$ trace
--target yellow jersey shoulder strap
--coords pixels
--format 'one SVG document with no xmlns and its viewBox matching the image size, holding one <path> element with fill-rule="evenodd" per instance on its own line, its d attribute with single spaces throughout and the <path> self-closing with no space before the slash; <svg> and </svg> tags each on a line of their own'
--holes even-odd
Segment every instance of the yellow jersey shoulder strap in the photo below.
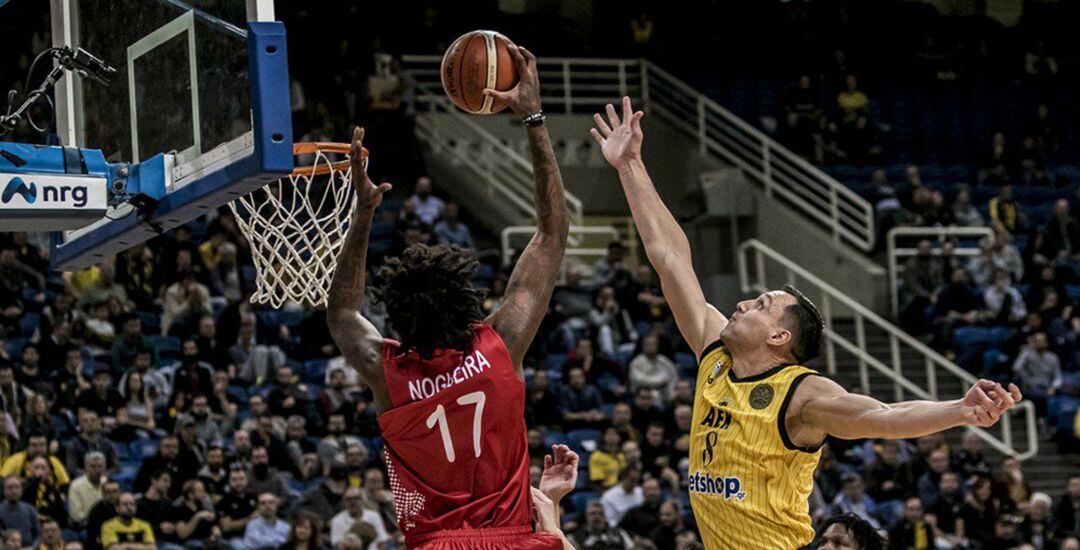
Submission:
<svg viewBox="0 0 1080 550">
<path fill-rule="evenodd" d="M 697 385 L 700 385 L 707 380 L 710 382 L 718 376 L 725 366 L 730 363 L 730 356 L 722 340 L 718 339 L 705 347 L 700 354 Z"/>
<path fill-rule="evenodd" d="M 788 385 L 785 395 L 777 415 L 777 424 L 781 439 L 786 448 L 790 450 L 808 453 L 817 453 L 824 443 L 824 439 L 814 446 L 802 447 L 795 445 L 791 440 L 786 428 L 785 421 L 789 405 L 796 390 L 803 380 L 811 376 L 821 376 L 816 370 L 800 365 L 791 365 L 776 376 Z"/>
</svg>

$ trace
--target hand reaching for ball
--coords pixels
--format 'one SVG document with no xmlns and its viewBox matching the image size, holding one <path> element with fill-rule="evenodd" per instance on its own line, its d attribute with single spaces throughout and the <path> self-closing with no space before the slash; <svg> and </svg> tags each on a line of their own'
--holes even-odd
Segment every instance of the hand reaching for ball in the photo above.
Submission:
<svg viewBox="0 0 1080 550">
<path fill-rule="evenodd" d="M 514 61 L 519 79 L 515 87 L 506 91 L 499 91 L 489 88 L 483 89 L 483 94 L 506 102 L 514 113 L 521 118 L 539 112 L 541 107 L 540 94 L 536 57 L 523 47 L 510 43 L 508 50 Z"/>
<path fill-rule="evenodd" d="M 350 150 L 351 176 L 355 192 L 357 196 L 357 207 L 363 211 L 373 211 L 381 203 L 384 193 L 388 192 L 392 187 L 390 183 L 383 182 L 377 186 L 371 181 L 366 172 L 364 163 L 362 142 L 365 135 L 365 130 L 359 126 L 354 129 Z"/>
</svg>

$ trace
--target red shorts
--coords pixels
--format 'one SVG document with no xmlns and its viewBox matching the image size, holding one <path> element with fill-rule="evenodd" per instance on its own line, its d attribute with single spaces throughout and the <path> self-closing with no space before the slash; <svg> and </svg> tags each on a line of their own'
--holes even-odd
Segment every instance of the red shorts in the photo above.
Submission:
<svg viewBox="0 0 1080 550">
<path fill-rule="evenodd" d="M 520 526 L 478 530 L 447 530 L 434 532 L 407 538 L 406 545 L 409 549 L 426 550 L 563 550 L 562 540 L 558 536 L 548 533 L 534 533 L 530 526 Z"/>
</svg>

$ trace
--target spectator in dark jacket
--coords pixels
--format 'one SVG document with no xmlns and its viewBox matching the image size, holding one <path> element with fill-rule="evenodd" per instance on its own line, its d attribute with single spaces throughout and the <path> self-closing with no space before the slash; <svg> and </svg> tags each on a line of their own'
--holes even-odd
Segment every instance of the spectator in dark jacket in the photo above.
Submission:
<svg viewBox="0 0 1080 550">
<path fill-rule="evenodd" d="M 915 496 L 905 500 L 903 516 L 900 522 L 889 531 L 889 549 L 894 550 L 907 550 L 911 549 L 918 550 L 924 549 L 928 550 L 935 548 L 935 538 L 933 530 L 925 517 L 921 500 Z"/>
<path fill-rule="evenodd" d="M 1054 512 L 1054 516 L 1059 527 L 1063 533 L 1080 536 L 1080 475 L 1074 475 L 1069 478 L 1066 488 L 1066 494 L 1062 496 L 1057 505 Z"/>
<path fill-rule="evenodd" d="M 567 430 L 597 427 L 606 418 L 602 411 L 602 402 L 600 394 L 596 387 L 586 383 L 585 375 L 581 368 L 573 368 L 569 370 L 568 383 L 563 386 L 559 401 L 559 409 L 562 413 L 564 426 Z"/>
<path fill-rule="evenodd" d="M 332 517 L 341 510 L 343 502 L 343 496 L 348 486 L 348 474 L 347 467 L 341 463 L 336 463 L 331 466 L 329 473 L 319 485 L 303 493 L 293 509 L 293 513 L 307 512 L 319 517 Z"/>
</svg>

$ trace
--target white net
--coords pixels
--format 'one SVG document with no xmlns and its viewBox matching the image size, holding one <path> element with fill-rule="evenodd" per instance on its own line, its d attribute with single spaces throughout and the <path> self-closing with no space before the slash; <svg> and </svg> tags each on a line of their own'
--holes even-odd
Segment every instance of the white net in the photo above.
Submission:
<svg viewBox="0 0 1080 550">
<path fill-rule="evenodd" d="M 315 156 L 311 166 L 294 170 L 293 174 L 230 203 L 239 226 L 251 243 L 251 251 L 256 270 L 256 290 L 250 301 L 279 308 L 291 301 L 306 307 L 325 307 L 339 251 L 343 245 L 355 204 L 355 200 L 346 146 L 324 144 L 298 144 L 296 153 L 301 154 L 300 145 L 306 145 L 304 155 Z"/>
</svg>

